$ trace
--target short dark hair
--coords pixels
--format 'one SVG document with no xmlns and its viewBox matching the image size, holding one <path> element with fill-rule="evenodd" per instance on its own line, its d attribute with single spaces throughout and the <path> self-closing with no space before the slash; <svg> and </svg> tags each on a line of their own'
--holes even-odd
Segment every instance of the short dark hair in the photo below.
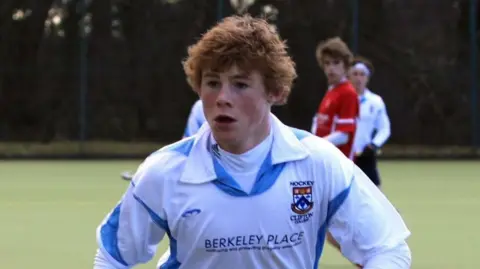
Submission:
<svg viewBox="0 0 480 269">
<path fill-rule="evenodd" d="M 355 55 L 353 62 L 352 61 L 352 66 L 353 66 L 358 63 L 362 63 L 369 69 L 370 75 L 370 76 L 373 75 L 374 71 L 374 67 L 371 61 L 367 58 L 363 56 L 359 55 L 357 55 L 356 57 Z"/>
<path fill-rule="evenodd" d="M 318 44 L 316 51 L 316 56 L 318 64 L 323 68 L 323 62 L 326 56 L 336 59 L 341 60 L 344 64 L 347 69 L 351 64 L 353 59 L 353 55 L 348 46 L 340 37 L 335 37 L 326 40 Z"/>
</svg>

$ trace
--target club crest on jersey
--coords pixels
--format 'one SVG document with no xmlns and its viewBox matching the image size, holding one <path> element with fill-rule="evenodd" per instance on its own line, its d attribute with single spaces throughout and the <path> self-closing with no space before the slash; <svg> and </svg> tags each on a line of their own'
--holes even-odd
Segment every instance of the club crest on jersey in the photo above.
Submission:
<svg viewBox="0 0 480 269">
<path fill-rule="evenodd" d="M 313 207 L 314 202 L 313 201 L 312 190 L 312 186 L 305 186 L 303 187 L 293 187 L 292 190 L 293 198 L 293 202 L 291 206 L 292 211 L 298 214 L 303 215 L 308 213 Z"/>
</svg>

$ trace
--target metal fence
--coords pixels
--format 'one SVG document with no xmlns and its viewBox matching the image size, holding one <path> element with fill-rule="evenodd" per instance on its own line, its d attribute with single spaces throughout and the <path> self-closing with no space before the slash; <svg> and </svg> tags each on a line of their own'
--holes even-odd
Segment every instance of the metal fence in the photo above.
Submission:
<svg viewBox="0 0 480 269">
<path fill-rule="evenodd" d="M 451 152 L 453 148 L 471 154 L 480 148 L 480 114 L 478 88 L 480 74 L 478 69 L 480 28 L 477 0 L 433 0 L 427 1 L 405 0 L 334 1 L 330 0 L 194 0 L 111 0 L 107 1 L 73 0 L 25 1 L 4 0 L 0 6 L 0 151 L 5 155 L 67 154 L 78 155 L 96 153 L 144 154 L 160 144 L 171 142 L 181 137 L 188 112 L 196 97 L 186 83 L 180 63 L 186 54 L 186 48 L 219 19 L 240 11 L 266 17 L 275 24 L 288 44 L 299 74 L 288 105 L 275 109 L 275 113 L 286 123 L 299 128 L 308 129 L 313 115 L 326 89 L 326 82 L 316 62 L 314 51 L 318 42 L 332 36 L 339 36 L 349 43 L 353 51 L 372 60 L 376 71 L 370 87 L 384 98 L 392 123 L 392 136 L 388 145 L 397 149 L 426 147 L 438 151 Z"/>
</svg>

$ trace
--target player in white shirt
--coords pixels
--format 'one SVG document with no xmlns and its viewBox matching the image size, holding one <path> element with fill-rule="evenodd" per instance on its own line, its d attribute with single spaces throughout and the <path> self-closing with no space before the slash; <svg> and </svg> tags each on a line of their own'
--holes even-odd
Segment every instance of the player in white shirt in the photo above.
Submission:
<svg viewBox="0 0 480 269">
<path fill-rule="evenodd" d="M 197 100 L 193 105 L 190 111 L 190 112 L 184 132 L 183 138 L 185 138 L 194 135 L 206 121 L 203 110 L 203 106 L 201 100 Z M 132 179 L 134 174 L 130 171 L 126 171 L 121 173 L 121 178 L 128 181 Z"/>
<path fill-rule="evenodd" d="M 197 100 L 192 107 L 192 108 L 189 115 L 183 137 L 188 137 L 194 135 L 206 121 L 203 109 L 202 101 L 201 100 Z"/>
<path fill-rule="evenodd" d="M 131 268 L 152 259 L 159 244 L 166 234 L 170 242 L 170 257 L 160 268 L 200 269 L 223 268 L 235 269 L 246 268 L 317 268 L 328 229 L 340 244 L 343 256 L 367 269 L 380 268 L 410 268 L 411 256 L 406 240 L 410 233 L 401 217 L 388 200 L 350 160 L 328 141 L 305 132 L 286 126 L 271 113 L 271 106 L 285 104 L 296 76 L 295 67 L 274 27 L 263 20 L 247 16 L 226 18 L 202 36 L 196 44 L 189 48 L 184 67 L 189 82 L 202 100 L 207 121 L 197 134 L 161 149 L 147 158 L 140 166 L 125 194 L 97 229 L 98 248 L 94 263 L 94 269 Z"/>
<path fill-rule="evenodd" d="M 382 147 L 390 136 L 391 131 L 390 126 L 390 122 L 384 102 L 380 96 L 370 91 L 367 87 L 370 78 L 373 73 L 373 66 L 369 60 L 363 57 L 358 57 L 354 62 L 349 73 L 349 78 L 359 94 L 360 112 L 360 116 L 357 122 L 357 129 L 354 142 L 354 149 L 356 153 L 355 163 L 372 181 L 376 186 L 380 188 L 381 184 L 377 166 L 377 153 L 380 147 Z"/>
</svg>

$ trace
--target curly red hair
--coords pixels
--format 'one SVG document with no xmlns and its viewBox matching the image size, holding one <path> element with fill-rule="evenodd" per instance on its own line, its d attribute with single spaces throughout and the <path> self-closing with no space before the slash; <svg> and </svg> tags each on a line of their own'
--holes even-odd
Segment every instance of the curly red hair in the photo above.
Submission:
<svg viewBox="0 0 480 269">
<path fill-rule="evenodd" d="M 277 105 L 286 103 L 294 80 L 297 76 L 295 69 L 295 64 L 287 52 L 287 45 L 281 39 L 274 26 L 262 19 L 252 17 L 248 15 L 227 17 L 204 34 L 198 42 L 188 48 L 188 56 L 183 65 L 187 80 L 195 91 L 200 90 L 202 72 L 206 70 L 223 71 L 235 65 L 245 71 L 257 70 L 262 74 L 267 92 L 281 97 Z"/>
</svg>

